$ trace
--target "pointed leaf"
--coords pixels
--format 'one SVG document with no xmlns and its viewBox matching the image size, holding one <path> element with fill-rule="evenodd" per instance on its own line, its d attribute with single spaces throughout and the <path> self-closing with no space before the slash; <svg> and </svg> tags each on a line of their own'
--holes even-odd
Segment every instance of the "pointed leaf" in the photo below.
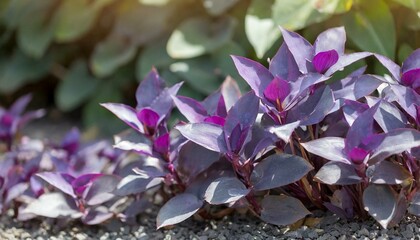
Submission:
<svg viewBox="0 0 420 240">
<path fill-rule="evenodd" d="M 291 32 L 283 28 L 280 28 L 282 32 L 283 38 L 285 43 L 292 54 L 298 66 L 301 73 L 308 73 L 309 71 L 307 68 L 307 61 L 313 58 L 313 47 L 308 41 L 298 34 L 294 32 Z"/>
<path fill-rule="evenodd" d="M 290 137 L 296 128 L 300 125 L 300 121 L 295 121 L 297 122 L 294 122 L 279 126 L 274 126 L 269 128 L 268 131 L 275 134 L 277 137 L 281 139 L 285 142 L 289 142 Z"/>
<path fill-rule="evenodd" d="M 228 111 L 230 110 L 232 106 L 234 106 L 236 102 L 240 99 L 241 95 L 241 92 L 237 83 L 234 79 L 228 76 L 223 83 L 220 90 L 224 100 L 226 109 Z"/>
<path fill-rule="evenodd" d="M 53 186 L 57 188 L 64 193 L 65 193 L 74 198 L 76 198 L 71 182 L 71 181 L 75 179 L 69 175 L 64 173 L 52 172 L 43 172 L 35 175 Z"/>
<path fill-rule="evenodd" d="M 321 168 L 314 177 L 314 179 L 320 182 L 330 185 L 350 185 L 360 183 L 362 179 L 357 173 L 355 169 L 352 165 L 339 162 L 329 162 L 324 165 Z"/>
<path fill-rule="evenodd" d="M 121 180 L 116 187 L 114 194 L 121 196 L 126 196 L 126 195 L 142 193 L 143 192 L 162 183 L 163 179 L 160 177 L 155 178 L 146 176 L 136 175 L 129 175 L 121 179 Z"/>
<path fill-rule="evenodd" d="M 420 216 L 420 192 L 416 192 L 413 197 L 411 201 L 411 203 L 408 209 L 408 212 L 414 215 L 419 216 Z"/>
<path fill-rule="evenodd" d="M 200 209 L 203 204 L 202 200 L 198 199 L 195 195 L 187 193 L 182 193 L 172 198 L 160 209 L 158 213 L 156 223 L 157 221 L 157 229 L 161 228 L 165 226 L 176 224 L 185 220 L 190 217 Z"/>
<path fill-rule="evenodd" d="M 261 219 L 266 222 L 277 225 L 288 225 L 294 223 L 303 218 L 310 213 L 298 199 L 291 197 L 283 195 L 277 196 L 272 195 L 268 195 L 262 200 L 261 205 L 262 208 L 261 213 Z"/>
<path fill-rule="evenodd" d="M 254 91 L 257 96 L 261 98 L 264 97 L 263 92 L 272 80 L 273 76 L 264 66 L 259 63 L 249 59 L 242 57 L 231 55 L 233 61 L 238 71 L 241 76 L 248 84 Z"/>
<path fill-rule="evenodd" d="M 331 28 L 319 34 L 314 44 L 315 54 L 331 50 L 335 50 L 338 54 L 339 55 L 343 55 L 344 53 L 346 39 L 346 35 L 344 27 L 338 27 L 334 28 Z"/>
<path fill-rule="evenodd" d="M 47 193 L 42 195 L 37 199 L 28 204 L 28 206 L 22 211 L 25 213 L 29 213 L 34 214 L 40 216 L 54 218 L 63 217 L 78 218 L 82 216 L 82 214 L 77 207 L 74 200 L 61 193 L 55 192 L 53 193 Z"/>
<path fill-rule="evenodd" d="M 209 203 L 215 205 L 228 203 L 237 201 L 247 195 L 250 191 L 242 182 L 235 177 L 223 177 L 219 178 L 212 182 L 210 184 L 207 188 L 204 195 L 204 199 Z"/>
<path fill-rule="evenodd" d="M 223 134 L 223 130 L 220 126 L 212 124 L 204 123 L 191 123 L 193 124 L 188 124 L 181 126 L 177 126 L 176 129 L 178 129 L 184 137 L 210 150 L 223 153 L 227 151 L 227 149 Z"/>
<path fill-rule="evenodd" d="M 385 134 L 381 134 L 385 137 L 380 144 L 376 148 L 371 155 L 369 161 L 372 163 L 386 159 L 387 157 L 407 151 L 412 148 L 420 146 L 420 132 L 416 130 L 412 129 L 395 129 Z"/>
<path fill-rule="evenodd" d="M 306 175 L 310 171 L 314 168 L 304 159 L 298 156 L 286 154 L 275 154 L 277 155 L 272 155 L 262 161 L 256 165 L 252 174 L 251 181 L 255 190 L 266 190 L 278 187 L 284 186 L 297 181 Z"/>
<path fill-rule="evenodd" d="M 347 155 L 344 154 L 344 147 L 345 143 L 343 138 L 335 137 L 326 137 L 314 140 L 304 143 L 300 143 L 307 151 L 311 153 L 332 161 L 336 161 L 345 163 L 350 164 L 350 160 L 348 160 Z"/>
<path fill-rule="evenodd" d="M 407 181 L 412 180 L 412 177 L 409 171 L 401 165 L 388 161 L 383 161 L 379 163 L 369 167 L 368 171 L 371 170 L 373 171 L 370 181 L 375 184 L 400 184 L 407 183 Z"/>
<path fill-rule="evenodd" d="M 181 114 L 185 116 L 189 122 L 194 123 L 198 123 L 203 121 L 207 116 L 207 112 L 204 108 L 197 100 L 188 97 L 180 96 L 176 96 L 178 97 L 173 97 L 174 102 L 176 106 L 181 113 Z"/>
<path fill-rule="evenodd" d="M 92 184 L 85 192 L 85 193 L 83 197 L 88 205 L 98 205 L 108 201 L 108 200 L 112 199 L 115 195 L 112 193 L 115 189 L 121 178 L 113 175 L 102 175 L 94 180 Z"/>
<path fill-rule="evenodd" d="M 125 131 L 122 133 L 114 136 L 114 143 L 115 141 L 114 147 L 122 150 L 129 151 L 135 151 L 139 153 L 143 153 L 148 155 L 152 155 L 152 144 L 150 140 L 144 135 L 134 131 Z"/>
<path fill-rule="evenodd" d="M 396 208 L 397 204 L 395 193 L 390 187 L 386 185 L 382 185 L 370 184 L 365 190 L 363 194 L 363 201 L 365 209 L 383 228 L 387 228 L 388 225 L 392 219 Z"/>
<path fill-rule="evenodd" d="M 269 71 L 274 75 L 272 76 L 277 76 L 287 80 L 290 82 L 292 82 L 296 81 L 301 74 L 292 54 L 285 43 L 283 43 L 273 58 L 271 59 L 269 67 Z"/>
<path fill-rule="evenodd" d="M 142 123 L 138 120 L 136 110 L 129 106 L 123 104 L 111 103 L 102 103 L 101 105 L 110 111 L 123 121 L 128 125 L 136 130 L 140 132 L 143 132 L 143 127 Z"/>
</svg>

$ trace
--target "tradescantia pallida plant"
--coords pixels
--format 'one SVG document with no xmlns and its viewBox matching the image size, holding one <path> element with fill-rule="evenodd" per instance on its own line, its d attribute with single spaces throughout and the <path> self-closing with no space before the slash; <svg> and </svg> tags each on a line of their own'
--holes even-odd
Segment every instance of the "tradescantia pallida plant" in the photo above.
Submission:
<svg viewBox="0 0 420 240">
<path fill-rule="evenodd" d="M 0 178 L 3 195 L 3 208 L 15 207 L 18 218 L 23 220 L 39 216 L 74 219 L 79 217 L 85 224 L 97 224 L 115 219 L 131 223 L 137 214 L 145 209 L 150 199 L 163 198 L 164 204 L 157 215 L 157 229 L 178 223 L 196 214 L 206 218 L 225 214 L 225 209 L 245 209 L 269 223 L 279 225 L 289 225 L 310 214 L 313 209 L 327 209 L 344 218 L 364 218 L 370 215 L 384 228 L 397 224 L 407 212 L 420 216 L 419 166 L 420 148 L 419 116 L 420 50 L 414 51 L 400 67 L 384 56 L 367 52 L 345 53 L 344 48 L 346 38 L 344 27 L 330 29 L 320 34 L 313 45 L 296 33 L 281 28 L 284 41 L 275 56 L 270 60 L 268 68 L 252 60 L 237 56 L 231 56 L 239 74 L 253 90 L 243 94 L 234 80 L 228 77 L 217 91 L 201 101 L 177 94 L 182 84 L 166 87 L 165 82 L 153 68 L 136 90 L 137 104 L 135 108 L 120 103 L 107 103 L 101 104 L 132 128 L 116 136 L 113 151 L 107 145 L 79 147 L 79 134 L 75 130 L 69 133 L 60 144 L 50 144 L 36 149 L 32 159 L 17 161 L 15 157 L 3 162 Z M 335 79 L 336 73 L 357 61 L 370 56 L 388 69 L 390 75 L 382 76 L 365 74 L 366 66 L 341 79 Z M 175 106 L 187 121 L 180 121 L 171 129 L 167 122 Z M 33 169 L 23 178 L 16 178 L 18 169 Z M 18 156 L 20 149 L 12 146 L 6 156 Z M 213 205 L 218 205 L 220 212 L 211 211 Z"/>
</svg>

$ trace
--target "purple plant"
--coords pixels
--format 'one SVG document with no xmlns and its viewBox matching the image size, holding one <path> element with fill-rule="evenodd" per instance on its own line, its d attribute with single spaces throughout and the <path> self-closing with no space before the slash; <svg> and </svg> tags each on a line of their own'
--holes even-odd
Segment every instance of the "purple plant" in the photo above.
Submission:
<svg viewBox="0 0 420 240">
<path fill-rule="evenodd" d="M 344 50 L 345 40 L 345 29 L 341 27 L 327 30 L 319 35 L 313 46 L 297 33 L 281 29 L 284 41 L 277 53 L 269 62 L 268 69 L 259 63 L 243 57 L 232 56 L 235 67 L 252 89 L 243 95 L 234 80 L 228 77 L 220 88 L 201 102 L 188 97 L 176 95 L 182 84 L 165 87 L 165 83 L 154 68 L 141 83 L 136 92 L 137 106 L 133 108 L 124 104 L 108 103 L 101 104 L 132 128 L 115 136 L 114 150 L 105 141 L 89 144 L 81 144 L 79 130 L 72 129 L 59 144 L 48 144 L 23 138 L 20 143 L 12 147 L 16 127 L 8 128 L 5 140 L 9 141 L 9 149 L 0 165 L 0 187 L 2 210 L 14 207 L 17 219 L 24 220 L 39 216 L 70 219 L 78 219 L 87 224 L 107 223 L 116 218 L 127 223 L 134 222 L 137 215 L 159 196 L 164 202 L 157 216 L 157 228 L 175 224 L 197 214 L 204 218 L 223 215 L 228 210 L 236 208 L 246 209 L 268 223 L 279 225 L 289 225 L 310 214 L 313 209 L 329 210 L 344 218 L 365 218 L 370 215 L 384 228 L 397 224 L 407 212 L 420 216 L 420 175 L 419 88 L 420 50 L 414 51 L 400 67 L 384 56 L 366 52 L 346 54 Z M 372 55 L 389 70 L 391 77 L 365 74 L 366 67 L 360 68 L 341 79 L 332 80 L 336 73 L 354 62 Z M 18 117 L 29 100 L 27 96 L 16 103 L 4 116 L 4 122 L 8 124 L 8 114 L 14 113 L 11 126 L 19 126 L 23 118 Z M 173 129 L 168 128 L 167 121 L 175 105 L 188 122 L 178 122 Z M 213 205 L 222 210 L 214 214 L 211 210 Z"/>
</svg>

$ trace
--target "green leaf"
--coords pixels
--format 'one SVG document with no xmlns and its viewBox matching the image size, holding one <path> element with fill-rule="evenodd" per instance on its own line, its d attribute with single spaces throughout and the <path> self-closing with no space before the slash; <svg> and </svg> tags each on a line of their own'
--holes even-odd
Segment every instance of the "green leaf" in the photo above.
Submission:
<svg viewBox="0 0 420 240">
<path fill-rule="evenodd" d="M 203 3 L 204 7 L 209 14 L 213 16 L 218 16 L 224 13 L 225 12 L 239 1 L 240 0 L 204 0 Z"/>
<path fill-rule="evenodd" d="M 255 51 L 258 58 L 262 59 L 264 55 L 272 46 L 276 40 L 280 37 L 281 33 L 277 24 L 273 20 L 270 13 L 267 9 L 270 9 L 275 0 L 263 1 L 254 0 L 251 4 L 247 11 L 245 18 L 245 29 L 246 35 L 249 41 L 253 47 Z"/>
<path fill-rule="evenodd" d="M 103 83 L 99 89 L 98 88 L 95 95 L 86 105 L 83 110 L 83 121 L 86 127 L 93 127 L 97 128 L 101 130 L 101 135 L 110 135 L 115 134 L 121 131 L 126 128 L 126 125 L 120 121 L 117 117 L 107 110 L 99 105 L 100 103 L 113 102 L 122 102 L 123 98 L 119 89 L 111 82 L 108 81 Z"/>
<path fill-rule="evenodd" d="M 2 12 L 1 21 L 10 29 L 15 29 L 18 25 L 22 16 L 25 16 L 27 12 L 27 5 L 30 4 L 31 0 L 11 0 L 5 8 L 6 9 Z"/>
<path fill-rule="evenodd" d="M 281 26 L 290 30 L 296 30 L 301 29 L 313 23 L 321 22 L 322 21 L 329 17 L 329 14 L 319 12 L 313 5 L 312 1 L 304 0 L 276 0 L 272 8 L 272 17 L 276 24 Z"/>
<path fill-rule="evenodd" d="M 55 16 L 54 21 L 56 25 L 55 32 L 55 39 L 59 42 L 67 42 L 72 41 L 79 38 L 91 29 L 101 9 L 108 4 L 109 4 L 114 0 L 97 0 L 93 2 L 89 0 L 64 0 L 60 6 Z"/>
<path fill-rule="evenodd" d="M 230 76 L 235 79 L 243 92 L 247 91 L 250 87 L 248 85 L 239 74 L 233 62 L 229 56 L 232 55 L 242 56 L 246 55 L 245 50 L 238 44 L 232 41 L 228 42 L 228 43 L 214 51 L 211 55 L 212 60 L 214 63 L 216 68 L 216 72 L 220 72 L 223 78 Z"/>
<path fill-rule="evenodd" d="M 225 17 L 214 21 L 208 18 L 191 18 L 181 23 L 179 27 L 174 30 L 167 43 L 167 49 L 168 53 L 171 57 L 180 59 L 197 57 L 214 50 L 220 47 L 226 43 L 232 38 L 235 22 L 233 18 L 229 17 Z"/>
<path fill-rule="evenodd" d="M 316 0 L 312 0 L 314 6 L 318 11 L 322 13 L 333 14 L 338 14 L 346 12 L 350 10 L 353 4 L 353 0 L 320 0 L 322 1 Z"/>
<path fill-rule="evenodd" d="M 371 0 L 373 1 L 364 2 L 365 4 L 360 5 L 358 9 L 350 12 L 344 16 L 344 22 L 348 36 L 361 50 L 375 52 L 387 56 L 394 60 L 396 44 L 396 36 L 394 20 L 392 15 L 387 5 L 381 0 Z"/>
<path fill-rule="evenodd" d="M 416 11 L 420 11 L 420 1 L 416 0 L 394 0 L 394 1 L 399 3 L 403 5 Z"/>
<path fill-rule="evenodd" d="M 153 67 L 160 68 L 167 68 L 170 64 L 174 62 L 174 61 L 168 54 L 165 47 L 167 42 L 165 38 L 161 40 L 147 45 L 140 54 L 137 59 L 136 66 L 136 77 L 139 82 L 148 74 Z"/>
<path fill-rule="evenodd" d="M 146 5 L 163 6 L 169 3 L 171 1 L 169 0 L 137 0 L 142 4 Z"/>
<path fill-rule="evenodd" d="M 93 55 L 90 62 L 93 73 L 98 77 L 102 78 L 110 75 L 117 69 L 123 65 L 129 62 L 135 56 L 137 49 L 137 45 L 131 41 L 126 39 L 121 36 L 117 35 L 112 35 L 104 41 L 96 45 Z"/>
<path fill-rule="evenodd" d="M 7 93 L 11 93 L 17 90 L 24 85 L 37 80 L 48 72 L 53 60 L 53 56 L 47 56 L 40 60 L 33 59 L 16 49 L 14 53 L 10 59 L 3 59 L 0 63 L 1 67 L 0 68 L 0 92 Z"/>
<path fill-rule="evenodd" d="M 204 94 L 209 94 L 213 92 L 218 89 L 221 83 L 220 79 L 214 74 L 214 66 L 210 60 L 206 58 L 196 58 L 178 62 L 171 64 L 170 70 L 178 75 L 184 80 L 193 88 L 198 91 Z"/>
<path fill-rule="evenodd" d="M 76 61 L 71 67 L 68 72 L 64 78 L 59 84 L 56 90 L 56 103 L 58 108 L 64 111 L 68 111 L 72 110 L 80 105 L 91 96 L 94 92 L 100 81 L 89 74 L 88 67 L 84 61 Z"/>
<path fill-rule="evenodd" d="M 53 38 L 54 30 L 54 25 L 49 21 L 49 12 L 52 7 L 58 3 L 54 0 L 46 0 L 44 1 L 36 1 L 30 2 L 27 6 L 26 14 L 22 16 L 19 23 L 18 32 L 18 43 L 20 48 L 27 54 L 35 58 L 39 58 L 43 56 Z"/>
<path fill-rule="evenodd" d="M 400 63 L 404 62 L 407 58 L 414 50 L 411 46 L 406 43 L 402 43 L 399 47 L 398 52 L 398 60 Z"/>
</svg>

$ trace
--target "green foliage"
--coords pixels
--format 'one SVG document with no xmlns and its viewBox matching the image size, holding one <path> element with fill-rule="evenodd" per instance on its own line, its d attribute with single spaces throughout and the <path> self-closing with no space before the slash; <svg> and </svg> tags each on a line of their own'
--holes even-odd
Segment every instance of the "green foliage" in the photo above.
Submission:
<svg viewBox="0 0 420 240">
<path fill-rule="evenodd" d="M 311 41 L 322 31 L 333 26 L 344 25 L 348 34 L 347 52 L 358 51 L 371 51 L 383 54 L 401 63 L 408 53 L 420 45 L 418 34 L 420 27 L 420 2 L 411 0 L 263 0 L 204 0 L 200 1 L 180 0 L 47 0 L 40 1 L 19 0 L 2 0 L 0 4 L 0 92 L 4 95 L 13 95 L 28 84 L 39 84 L 56 83 L 55 104 L 61 111 L 83 110 L 85 125 L 107 126 L 106 113 L 94 110 L 100 101 L 122 101 L 127 91 L 134 91 L 136 82 L 140 82 L 152 67 L 157 68 L 170 86 L 180 81 L 186 81 L 180 93 L 201 99 L 217 88 L 223 79 L 229 75 L 237 80 L 243 91 L 247 89 L 235 69 L 229 55 L 239 55 L 259 59 L 261 63 L 267 64 L 266 56 L 274 55 L 280 41 L 279 25 L 290 30 L 298 30 Z M 357 62 L 352 69 L 362 66 L 365 62 Z M 369 71 L 383 71 L 376 67 Z M 346 74 L 341 72 L 336 75 Z"/>
</svg>

